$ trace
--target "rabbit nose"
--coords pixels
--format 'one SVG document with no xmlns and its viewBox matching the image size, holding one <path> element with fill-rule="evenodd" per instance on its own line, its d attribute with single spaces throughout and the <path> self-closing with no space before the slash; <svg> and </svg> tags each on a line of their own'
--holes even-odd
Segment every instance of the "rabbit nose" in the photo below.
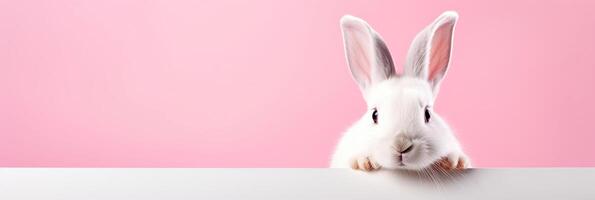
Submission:
<svg viewBox="0 0 595 200">
<path fill-rule="evenodd" d="M 413 148 L 413 143 L 411 139 L 403 134 L 400 134 L 396 139 L 395 143 L 395 147 L 396 151 L 402 154 L 404 154 L 410 152 Z"/>
</svg>

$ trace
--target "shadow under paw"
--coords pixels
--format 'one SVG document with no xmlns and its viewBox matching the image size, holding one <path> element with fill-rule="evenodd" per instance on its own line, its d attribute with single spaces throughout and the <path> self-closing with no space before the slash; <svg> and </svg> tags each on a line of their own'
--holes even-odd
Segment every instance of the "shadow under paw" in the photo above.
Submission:
<svg viewBox="0 0 595 200">
<path fill-rule="evenodd" d="M 387 170 L 391 175 L 398 179 L 402 180 L 404 179 L 411 182 L 417 182 L 423 185 L 437 186 L 442 187 L 456 185 L 469 179 L 469 177 L 473 176 L 474 170 L 469 168 L 465 169 L 457 166 L 453 168 L 448 162 L 448 161 L 444 159 L 437 162 L 426 168 L 419 170 Z"/>
</svg>

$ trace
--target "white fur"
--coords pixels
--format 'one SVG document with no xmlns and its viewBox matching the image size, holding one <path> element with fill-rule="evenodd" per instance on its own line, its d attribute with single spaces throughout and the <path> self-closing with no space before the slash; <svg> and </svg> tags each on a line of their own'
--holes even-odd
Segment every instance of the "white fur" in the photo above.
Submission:
<svg viewBox="0 0 595 200">
<path fill-rule="evenodd" d="M 466 166 L 469 167 L 469 161 L 463 152 L 456 138 L 447 124 L 437 113 L 432 110 L 439 88 L 439 84 L 445 75 L 448 67 L 452 45 L 452 36 L 458 16 L 455 12 L 445 12 L 419 34 L 411 45 L 403 76 L 394 73 L 394 68 L 390 54 L 381 38 L 364 20 L 351 16 L 345 16 L 341 20 L 347 60 L 354 79 L 359 85 L 368 108 L 366 113 L 346 131 L 337 146 L 331 162 L 331 168 L 346 168 L 363 159 L 368 159 L 375 165 L 385 168 L 423 169 L 445 156 L 456 166 L 458 160 L 463 160 Z M 397 161 L 397 155 L 401 155 L 395 148 L 398 136 L 408 136 L 413 144 L 412 151 L 402 154 L 402 161 Z M 430 109 L 431 116 L 430 121 L 426 124 L 424 116 L 426 106 Z M 373 108 L 378 110 L 378 124 L 374 123 L 372 119 Z M 443 59 L 430 59 L 432 56 Z"/>
</svg>

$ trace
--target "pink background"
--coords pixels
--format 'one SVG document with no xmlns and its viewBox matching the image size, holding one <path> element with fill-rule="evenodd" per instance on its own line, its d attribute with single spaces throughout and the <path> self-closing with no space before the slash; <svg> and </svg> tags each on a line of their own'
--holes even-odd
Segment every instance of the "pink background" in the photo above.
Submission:
<svg viewBox="0 0 595 200">
<path fill-rule="evenodd" d="M 461 17 L 456 31 L 452 65 L 441 91 L 436 107 L 455 129 L 464 147 L 477 167 L 588 166 L 595 166 L 595 133 L 594 129 L 595 101 L 595 1 L 540 1 L 533 3 L 513 0 L 481 2 L 476 0 L 458 1 L 222 1 L 210 0 L 192 1 L 170 0 L 154 1 L 132 0 L 14 1 L 2 0 L 0 7 L 0 166 L 133 167 L 326 167 L 331 153 L 341 133 L 365 111 L 365 105 L 346 67 L 338 21 L 343 14 L 352 14 L 364 18 L 385 38 L 399 67 L 403 64 L 406 49 L 415 34 L 445 10 L 457 10 Z"/>
</svg>

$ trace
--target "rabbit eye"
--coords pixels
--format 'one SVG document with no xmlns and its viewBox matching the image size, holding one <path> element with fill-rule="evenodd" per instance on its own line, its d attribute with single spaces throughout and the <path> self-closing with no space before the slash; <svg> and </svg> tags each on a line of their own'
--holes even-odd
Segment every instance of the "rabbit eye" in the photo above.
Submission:
<svg viewBox="0 0 595 200">
<path fill-rule="evenodd" d="M 424 115 L 425 119 L 425 123 L 429 123 L 431 117 L 428 107 L 426 107 L 425 110 Z"/>
<path fill-rule="evenodd" d="M 378 112 L 376 108 L 373 109 L 372 118 L 374 123 L 377 124 L 378 122 Z"/>
</svg>

